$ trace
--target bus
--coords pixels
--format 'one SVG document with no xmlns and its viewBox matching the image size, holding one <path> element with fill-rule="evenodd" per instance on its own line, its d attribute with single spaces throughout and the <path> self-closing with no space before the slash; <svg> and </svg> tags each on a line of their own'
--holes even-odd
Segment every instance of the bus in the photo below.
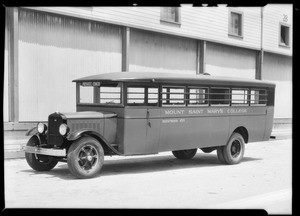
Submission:
<svg viewBox="0 0 300 216">
<path fill-rule="evenodd" d="M 76 112 L 56 112 L 49 115 L 47 123 L 39 123 L 27 132 L 31 137 L 24 149 L 27 162 L 34 170 L 41 171 L 51 170 L 59 161 L 66 162 L 71 173 L 78 178 L 90 178 L 99 174 L 104 162 L 104 155 L 120 155 L 124 156 L 135 155 L 157 154 L 161 152 L 171 151 L 176 158 L 186 160 L 194 157 L 199 148 L 206 154 L 216 150 L 219 161 L 225 164 L 237 164 L 242 161 L 245 149 L 245 144 L 260 141 L 267 141 L 270 137 L 273 123 L 274 109 L 275 84 L 259 80 L 222 77 L 216 77 L 208 75 L 189 75 L 168 73 L 142 72 L 116 72 L 94 75 L 73 80 L 76 85 Z"/>
</svg>

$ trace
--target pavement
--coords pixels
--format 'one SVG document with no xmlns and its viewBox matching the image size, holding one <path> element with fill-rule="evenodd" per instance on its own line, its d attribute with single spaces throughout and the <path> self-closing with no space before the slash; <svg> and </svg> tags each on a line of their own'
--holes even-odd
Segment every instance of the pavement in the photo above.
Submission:
<svg viewBox="0 0 300 216">
<path fill-rule="evenodd" d="M 200 149 L 192 160 L 179 160 L 174 157 L 171 152 L 164 152 L 154 155 L 130 156 L 105 156 L 104 165 L 97 177 L 90 179 L 77 179 L 70 172 L 66 163 L 60 162 L 51 171 L 43 172 L 37 172 L 31 169 L 24 159 L 8 159 L 4 161 L 5 209 L 16 208 L 55 208 L 126 209 L 153 209 L 264 209 L 270 214 L 292 214 L 292 209 L 292 152 L 292 139 L 272 139 L 268 141 L 247 144 L 243 160 L 238 165 L 224 165 L 219 161 L 215 150 L 211 153 L 203 153 Z"/>
</svg>

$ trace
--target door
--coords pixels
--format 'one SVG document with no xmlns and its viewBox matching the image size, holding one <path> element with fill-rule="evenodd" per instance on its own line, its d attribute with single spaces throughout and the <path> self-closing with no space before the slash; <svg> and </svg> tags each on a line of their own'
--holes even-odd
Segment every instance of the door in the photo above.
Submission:
<svg viewBox="0 0 300 216">
<path fill-rule="evenodd" d="M 160 116 L 160 110 L 156 108 L 154 109 L 150 109 L 147 109 L 146 120 L 147 127 L 146 132 L 146 147 L 145 152 L 150 153 L 158 153 L 158 146 L 160 134 L 160 125 L 161 121 Z"/>
</svg>

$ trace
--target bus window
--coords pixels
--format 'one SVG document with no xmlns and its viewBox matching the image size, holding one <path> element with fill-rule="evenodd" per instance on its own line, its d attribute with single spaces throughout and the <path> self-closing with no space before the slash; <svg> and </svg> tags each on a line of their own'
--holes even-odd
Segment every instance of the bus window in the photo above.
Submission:
<svg viewBox="0 0 300 216">
<path fill-rule="evenodd" d="M 266 105 L 267 99 L 267 97 L 266 90 L 262 89 L 258 90 L 259 89 L 252 89 L 250 95 L 250 104 L 253 105 Z"/>
<path fill-rule="evenodd" d="M 143 87 L 128 87 L 127 90 L 127 104 L 130 105 L 144 105 L 145 103 L 145 88 Z"/>
<path fill-rule="evenodd" d="M 189 95 L 188 106 L 206 105 L 208 105 L 208 88 L 189 88 L 188 91 Z"/>
<path fill-rule="evenodd" d="M 87 86 L 80 86 L 80 96 L 79 103 L 93 103 L 94 96 L 92 95 L 94 94 L 93 91 L 94 91 L 93 87 Z"/>
<path fill-rule="evenodd" d="M 118 86 L 114 87 L 105 86 L 101 86 L 100 89 L 100 94 L 99 92 L 100 98 L 100 104 L 121 104 L 121 87 Z"/>
<path fill-rule="evenodd" d="M 230 103 L 230 97 L 229 88 L 221 88 L 213 87 L 211 88 L 210 97 L 210 101 L 211 105 L 229 105 Z"/>
<path fill-rule="evenodd" d="M 232 95 L 231 93 L 232 99 L 231 97 L 232 101 L 232 105 L 248 105 L 248 90 L 246 89 L 232 89 Z"/>
<path fill-rule="evenodd" d="M 162 105 L 165 106 L 185 106 L 185 95 L 184 97 L 185 92 L 185 88 L 175 87 L 163 87 L 162 90 Z"/>
<path fill-rule="evenodd" d="M 158 103 L 158 88 L 148 88 L 148 102 L 147 100 L 148 105 L 157 105 Z"/>
</svg>

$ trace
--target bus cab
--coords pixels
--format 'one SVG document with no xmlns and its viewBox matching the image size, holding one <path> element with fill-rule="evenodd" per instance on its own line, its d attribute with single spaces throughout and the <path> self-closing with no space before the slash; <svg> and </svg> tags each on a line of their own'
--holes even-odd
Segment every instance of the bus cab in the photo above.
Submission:
<svg viewBox="0 0 300 216">
<path fill-rule="evenodd" d="M 185 75 L 168 73 L 134 72 L 116 72 L 85 77 L 74 80 L 76 87 L 76 113 L 64 113 L 56 112 L 48 116 L 48 124 L 40 123 L 34 128 L 28 131 L 28 135 L 32 135 L 24 149 L 27 162 L 34 169 L 39 171 L 50 170 L 60 161 L 67 161 L 71 173 L 79 178 L 90 178 L 99 174 L 104 160 L 104 155 L 136 155 L 155 154 L 170 150 L 177 159 L 192 159 L 199 148 L 206 153 L 216 150 L 220 162 L 227 164 L 236 164 L 242 161 L 246 143 L 260 141 L 265 141 L 269 139 L 273 125 L 275 84 L 258 80 L 218 77 L 203 75 Z"/>
</svg>

